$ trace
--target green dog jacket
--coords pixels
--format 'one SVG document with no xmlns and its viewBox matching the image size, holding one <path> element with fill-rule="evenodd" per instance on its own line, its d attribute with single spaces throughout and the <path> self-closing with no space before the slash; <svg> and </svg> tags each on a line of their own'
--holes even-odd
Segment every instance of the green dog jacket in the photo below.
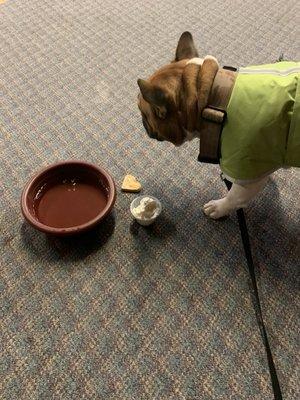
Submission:
<svg viewBox="0 0 300 400">
<path fill-rule="evenodd" d="M 221 154 L 220 166 L 223 173 L 236 180 L 252 180 L 272 172 L 281 167 L 300 167 L 300 62 L 285 62 L 240 68 L 234 86 L 227 108 L 227 116 L 223 129 L 220 141 Z"/>
</svg>

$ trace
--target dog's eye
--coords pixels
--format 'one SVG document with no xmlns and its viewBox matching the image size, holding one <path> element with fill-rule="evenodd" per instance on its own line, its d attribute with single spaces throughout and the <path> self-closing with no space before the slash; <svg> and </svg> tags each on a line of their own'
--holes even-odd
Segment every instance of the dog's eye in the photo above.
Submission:
<svg viewBox="0 0 300 400">
<path fill-rule="evenodd" d="M 156 117 L 162 120 L 166 118 L 167 111 L 165 110 L 167 109 L 156 107 L 154 106 L 152 109 L 154 114 L 155 114 Z"/>
<path fill-rule="evenodd" d="M 156 117 L 161 118 L 160 113 L 158 109 L 154 109 L 154 113 Z"/>
</svg>

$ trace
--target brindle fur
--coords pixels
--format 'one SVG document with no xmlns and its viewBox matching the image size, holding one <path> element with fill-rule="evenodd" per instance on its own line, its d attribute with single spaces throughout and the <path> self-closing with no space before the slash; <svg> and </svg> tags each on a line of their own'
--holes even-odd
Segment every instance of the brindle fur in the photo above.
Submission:
<svg viewBox="0 0 300 400">
<path fill-rule="evenodd" d="M 174 61 L 164 66 L 157 71 L 147 80 L 138 79 L 138 84 L 142 93 L 138 96 L 138 105 L 141 112 L 144 126 L 149 136 L 160 141 L 166 140 L 171 142 L 177 146 L 181 145 L 186 139 L 186 131 L 196 131 L 199 123 L 201 112 L 207 100 L 214 76 L 218 67 L 216 61 L 208 58 L 204 62 L 202 66 L 187 63 L 190 59 L 198 56 L 190 32 L 184 32 L 179 40 Z"/>
</svg>

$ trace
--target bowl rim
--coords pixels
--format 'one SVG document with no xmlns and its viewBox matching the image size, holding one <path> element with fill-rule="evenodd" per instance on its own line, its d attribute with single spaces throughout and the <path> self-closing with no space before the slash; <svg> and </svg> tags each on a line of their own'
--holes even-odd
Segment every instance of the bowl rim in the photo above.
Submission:
<svg viewBox="0 0 300 400">
<path fill-rule="evenodd" d="M 116 186 L 113 178 L 106 170 L 99 166 L 89 162 L 78 160 L 67 160 L 50 164 L 37 172 L 29 179 L 22 192 L 21 199 L 21 210 L 24 217 L 33 227 L 45 233 L 64 236 L 67 235 L 84 232 L 94 227 L 110 212 L 114 205 L 116 198 Z M 74 227 L 58 228 L 49 226 L 44 224 L 33 217 L 27 205 L 27 200 L 29 192 L 32 188 L 38 179 L 42 177 L 46 173 L 57 168 L 67 166 L 70 165 L 76 165 L 85 169 L 92 169 L 98 173 L 102 174 L 107 179 L 109 186 L 108 200 L 105 208 L 95 217 L 91 220 L 83 224 Z"/>
</svg>

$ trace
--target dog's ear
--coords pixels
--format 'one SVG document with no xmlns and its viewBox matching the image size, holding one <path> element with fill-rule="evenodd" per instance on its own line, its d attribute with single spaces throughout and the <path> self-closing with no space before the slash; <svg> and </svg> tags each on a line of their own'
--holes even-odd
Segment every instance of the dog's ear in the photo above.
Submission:
<svg viewBox="0 0 300 400">
<path fill-rule="evenodd" d="M 175 61 L 179 61 L 183 59 L 190 59 L 196 57 L 198 57 L 198 53 L 195 47 L 194 43 L 193 38 L 190 32 L 186 31 L 181 36 L 178 43 L 176 51 L 175 60 Z"/>
<path fill-rule="evenodd" d="M 158 117 L 162 119 L 166 117 L 168 107 L 170 106 L 170 101 L 166 93 L 160 88 L 143 79 L 138 79 L 137 83 L 140 89 L 142 95 L 145 101 L 152 105 Z"/>
</svg>

